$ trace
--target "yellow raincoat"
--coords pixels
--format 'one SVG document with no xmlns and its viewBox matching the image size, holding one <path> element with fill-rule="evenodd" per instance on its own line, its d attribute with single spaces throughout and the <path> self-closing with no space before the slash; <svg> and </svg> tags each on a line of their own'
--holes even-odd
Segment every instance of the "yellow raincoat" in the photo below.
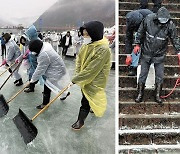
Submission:
<svg viewBox="0 0 180 154">
<path fill-rule="evenodd" d="M 19 46 L 21 52 L 23 52 L 23 46 L 24 45 L 20 44 L 20 48 Z"/>
<path fill-rule="evenodd" d="M 73 83 L 75 83 L 80 86 L 83 93 L 88 101 L 91 108 L 97 117 L 102 117 L 106 109 L 107 100 L 106 98 L 105 89 L 110 70 L 111 64 L 111 51 L 110 51 L 107 39 L 103 38 L 102 40 L 96 41 L 92 43 L 87 45 L 83 45 L 80 50 L 76 63 L 76 73 L 73 79 L 72 80 Z"/>
</svg>

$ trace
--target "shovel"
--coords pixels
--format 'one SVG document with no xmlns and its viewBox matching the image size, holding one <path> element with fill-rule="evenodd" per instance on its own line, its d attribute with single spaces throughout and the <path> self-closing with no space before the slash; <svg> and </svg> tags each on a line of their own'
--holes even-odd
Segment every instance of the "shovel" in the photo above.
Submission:
<svg viewBox="0 0 180 154">
<path fill-rule="evenodd" d="M 30 120 L 26 115 L 21 109 L 19 109 L 19 113 L 13 118 L 13 120 L 16 126 L 20 132 L 22 137 L 23 137 L 25 144 L 27 144 L 31 142 L 33 140 L 34 140 L 37 135 L 38 131 L 34 124 L 31 122 L 36 118 L 48 108 L 61 94 L 73 85 L 73 83 L 70 83 L 70 84 L 61 91 L 60 91 L 58 95 L 53 99 L 42 109 Z"/>
<path fill-rule="evenodd" d="M 29 84 L 28 82 L 25 87 L 19 91 L 6 102 L 6 101 L 3 95 L 0 95 L 0 117 L 2 117 L 8 113 L 9 109 L 8 103 L 10 102 L 24 90 Z"/>
<path fill-rule="evenodd" d="M 5 71 L 0 74 L 1 77 L 6 71 L 7 71 L 14 65 L 17 63 L 14 63 L 8 67 Z M 1 64 L 0 68 L 2 66 Z"/>
<path fill-rule="evenodd" d="M 2 88 L 8 80 L 16 70 L 20 65 L 21 65 L 22 61 L 19 63 L 18 64 L 8 77 L 5 81 L 0 88 L 1 91 Z"/>
</svg>

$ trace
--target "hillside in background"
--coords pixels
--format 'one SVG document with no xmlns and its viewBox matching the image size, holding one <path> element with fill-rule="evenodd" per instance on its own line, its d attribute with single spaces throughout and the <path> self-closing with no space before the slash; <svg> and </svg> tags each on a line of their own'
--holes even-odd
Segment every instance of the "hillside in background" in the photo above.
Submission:
<svg viewBox="0 0 180 154">
<path fill-rule="evenodd" d="M 113 0 L 93 0 L 89 1 L 85 0 L 75 0 L 70 3 L 69 1 L 64 0 L 60 0 L 57 2 L 46 11 L 36 20 L 34 24 L 38 29 L 44 27 L 56 27 L 60 28 L 67 27 L 77 27 L 82 26 L 83 22 L 87 22 L 93 20 L 98 20 L 103 22 L 105 26 L 113 26 L 115 23 L 115 1 Z"/>
</svg>

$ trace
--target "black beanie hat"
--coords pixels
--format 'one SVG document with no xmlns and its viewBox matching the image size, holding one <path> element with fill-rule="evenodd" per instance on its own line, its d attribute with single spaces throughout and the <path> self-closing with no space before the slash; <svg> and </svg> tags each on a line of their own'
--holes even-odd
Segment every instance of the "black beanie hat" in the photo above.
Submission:
<svg viewBox="0 0 180 154">
<path fill-rule="evenodd" d="M 10 40 L 11 36 L 9 33 L 5 33 L 3 36 L 3 38 L 4 38 L 6 43 Z"/>
<path fill-rule="evenodd" d="M 83 35 L 83 30 L 86 29 L 88 33 L 92 40 L 92 42 L 97 41 L 103 39 L 104 30 L 104 26 L 103 23 L 102 23 L 99 21 L 91 21 L 87 23 L 85 23 L 81 28 L 80 26 L 80 31 Z"/>
<path fill-rule="evenodd" d="M 33 52 L 36 52 L 37 54 L 37 56 L 40 52 L 42 48 L 43 44 L 43 42 L 41 40 L 37 39 L 38 40 L 34 40 L 30 41 L 29 46 L 29 50 Z"/>
<path fill-rule="evenodd" d="M 24 47 L 26 43 L 23 43 L 25 42 L 26 42 L 26 38 L 23 36 L 22 37 L 21 35 L 20 42 Z M 23 40 L 25 41 L 23 42 L 21 41 Z"/>
</svg>

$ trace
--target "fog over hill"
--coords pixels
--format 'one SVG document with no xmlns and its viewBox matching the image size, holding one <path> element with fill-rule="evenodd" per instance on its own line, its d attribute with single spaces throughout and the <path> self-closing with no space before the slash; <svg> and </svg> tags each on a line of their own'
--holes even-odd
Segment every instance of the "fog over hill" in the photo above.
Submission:
<svg viewBox="0 0 180 154">
<path fill-rule="evenodd" d="M 34 23 L 37 28 L 44 27 L 62 27 L 73 26 L 77 27 L 82 25 L 83 22 L 87 22 L 93 20 L 98 20 L 103 22 L 105 26 L 113 26 L 115 23 L 115 0 L 90 0 L 92 1 L 86 0 L 74 0 L 70 2 L 71 1 L 64 0 L 60 0 L 57 2 L 42 14 Z"/>
</svg>

